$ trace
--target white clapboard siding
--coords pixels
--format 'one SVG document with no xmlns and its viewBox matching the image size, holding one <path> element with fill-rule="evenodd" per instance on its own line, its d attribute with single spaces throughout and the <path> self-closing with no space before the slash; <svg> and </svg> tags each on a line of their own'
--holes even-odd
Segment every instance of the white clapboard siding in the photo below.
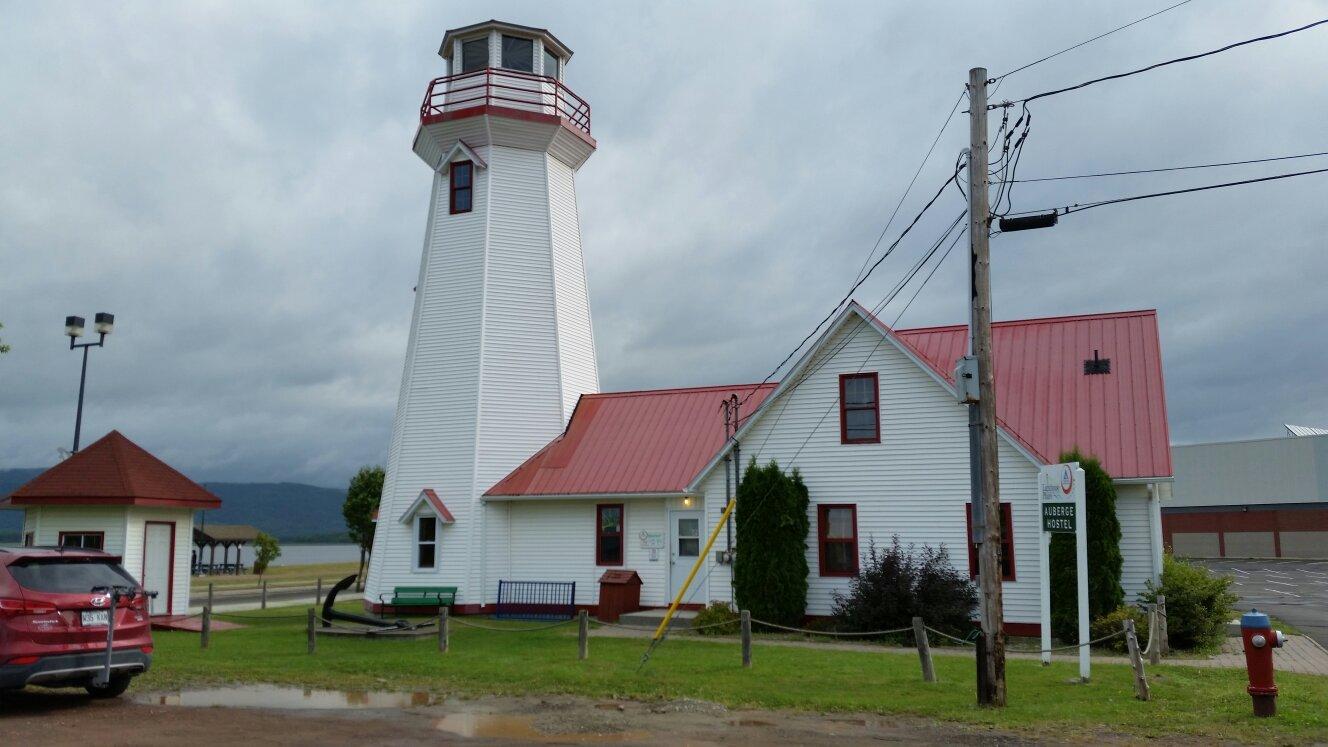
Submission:
<svg viewBox="0 0 1328 747">
<path fill-rule="evenodd" d="M 809 489 L 811 502 L 807 559 L 810 570 L 807 613 L 817 616 L 831 614 L 835 593 L 847 590 L 849 579 L 819 576 L 816 503 L 856 504 L 860 553 L 865 554 L 870 540 L 883 547 L 897 535 L 903 543 L 946 547 L 957 569 L 968 571 L 965 513 L 970 494 L 968 456 L 967 414 L 945 387 L 872 327 L 851 316 L 821 348 L 805 382 L 760 417 L 741 442 L 744 467 L 754 457 L 763 464 L 775 459 L 785 470 L 797 467 Z M 1038 514 L 1035 465 L 1003 439 L 999 444 L 1001 500 L 1012 504 L 1015 539 L 1016 581 L 1004 583 L 1005 618 L 1013 623 L 1038 621 Z M 878 372 L 882 438 L 879 444 L 841 444 L 837 398 L 841 373 Z M 722 463 L 703 482 L 709 522 L 717 521 L 724 502 L 724 471 Z M 731 568 L 712 564 L 707 595 L 711 599 L 729 599 Z"/>
<path fill-rule="evenodd" d="M 659 499 L 628 499 L 620 501 L 606 497 L 602 500 L 556 500 L 506 501 L 494 505 L 507 508 L 510 519 L 510 535 L 507 547 L 509 575 L 502 578 L 515 580 L 575 582 L 577 604 L 598 604 L 598 579 L 607 570 L 628 569 L 636 571 L 643 580 L 642 605 L 653 606 L 667 605 L 667 551 L 660 550 L 655 561 L 650 560 L 648 549 L 642 548 L 638 537 L 640 532 L 665 532 L 666 503 Z M 620 566 L 598 566 L 595 558 L 596 526 L 596 506 L 600 503 L 623 503 L 625 510 L 624 536 L 625 546 L 624 563 Z M 496 594 L 498 581 L 494 578 L 489 593 L 491 602 Z"/>
<path fill-rule="evenodd" d="M 581 394 L 599 392 L 597 362 L 589 310 L 587 284 L 581 242 L 573 169 L 552 156 L 546 156 L 549 200 L 548 206 L 551 234 L 557 329 L 562 377 L 562 414 L 564 423 L 569 420 Z"/>
<path fill-rule="evenodd" d="M 126 546 L 126 506 L 35 506 L 27 509 L 27 522 L 32 522 L 32 527 L 26 531 L 34 531 L 34 544 L 41 546 L 58 546 L 61 532 L 104 532 L 103 550 L 114 555 L 124 555 Z"/>
<path fill-rule="evenodd" d="M 1154 579 L 1154 553 L 1151 520 L 1152 508 L 1146 487 L 1142 485 L 1118 485 L 1116 512 L 1121 528 L 1120 548 L 1123 560 L 1121 580 L 1126 604 L 1138 601 L 1139 595 L 1145 592 L 1147 581 Z"/>
</svg>

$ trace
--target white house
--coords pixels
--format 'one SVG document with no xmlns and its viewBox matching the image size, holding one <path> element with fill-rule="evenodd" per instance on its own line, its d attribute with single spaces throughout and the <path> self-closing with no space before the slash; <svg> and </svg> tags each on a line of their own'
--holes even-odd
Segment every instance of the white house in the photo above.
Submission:
<svg viewBox="0 0 1328 747">
<path fill-rule="evenodd" d="M 735 463 L 754 458 L 800 469 L 811 493 L 809 615 L 829 614 L 834 590 L 846 588 L 869 539 L 945 545 L 960 568 L 968 566 L 965 525 L 969 488 L 967 418 L 954 396 L 949 372 L 964 349 L 964 326 L 892 331 L 855 303 L 845 309 L 782 383 L 599 393 L 571 176 L 593 149 L 588 114 L 561 81 L 570 52 L 544 31 L 493 22 L 446 32 L 442 53 L 456 73 L 431 83 L 414 149 L 434 171 L 434 193 L 366 595 L 368 606 L 398 585 L 456 585 L 459 613 L 487 610 L 502 580 L 575 581 L 578 605 L 597 605 L 596 580 L 607 569 L 631 569 L 641 575 L 643 605 L 665 606 L 685 579 L 732 491 Z M 1098 457 L 1118 483 L 1127 594 L 1131 597 L 1160 572 L 1162 544 L 1158 502 L 1172 477 L 1156 317 L 1143 311 L 994 324 L 1002 502 L 1006 504 L 1006 618 L 1012 631 L 1037 625 L 1037 470 L 1074 446 Z M 712 553 L 686 601 L 692 605 L 731 598 L 729 566 Z M 519 79 L 559 93 L 536 102 L 498 97 L 485 81 Z M 733 442 L 727 441 L 721 403 L 735 395 L 743 401 L 741 425 Z M 717 548 L 741 552 L 722 534 Z"/>
<path fill-rule="evenodd" d="M 187 615 L 189 603 L 194 512 L 219 507 L 221 500 L 115 430 L 36 477 L 0 502 L 0 508 L 23 508 L 24 512 L 24 545 L 72 547 L 101 550 L 122 557 L 122 566 L 148 590 L 158 592 L 149 605 L 150 615 Z"/>
</svg>

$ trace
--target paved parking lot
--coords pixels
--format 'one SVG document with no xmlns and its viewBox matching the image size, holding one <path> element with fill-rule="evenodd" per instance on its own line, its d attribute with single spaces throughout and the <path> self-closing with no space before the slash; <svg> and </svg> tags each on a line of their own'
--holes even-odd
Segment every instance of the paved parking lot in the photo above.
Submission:
<svg viewBox="0 0 1328 747">
<path fill-rule="evenodd" d="M 1233 590 L 1240 598 L 1240 606 L 1245 609 L 1256 607 L 1289 623 L 1328 649 L 1328 560 L 1315 561 L 1303 560 L 1251 560 L 1215 559 L 1197 561 L 1217 572 L 1230 574 L 1234 577 Z"/>
</svg>

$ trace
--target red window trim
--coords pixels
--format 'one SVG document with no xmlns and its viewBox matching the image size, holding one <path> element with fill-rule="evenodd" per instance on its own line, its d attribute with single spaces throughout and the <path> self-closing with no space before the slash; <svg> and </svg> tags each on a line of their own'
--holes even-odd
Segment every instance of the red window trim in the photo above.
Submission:
<svg viewBox="0 0 1328 747">
<path fill-rule="evenodd" d="M 472 161 L 452 162 L 449 166 L 449 214 L 456 214 L 469 212 L 473 209 L 475 178 L 475 169 Z M 456 183 L 457 166 L 468 166 L 470 181 L 469 186 L 459 188 Z M 459 189 L 469 190 L 470 196 L 470 207 L 458 210 L 456 204 L 456 195 Z"/>
<path fill-rule="evenodd" d="M 95 535 L 100 537 L 101 541 L 101 547 L 97 549 L 105 550 L 105 531 L 88 531 L 72 530 L 70 531 L 62 531 L 58 533 L 57 547 L 63 547 L 66 536 L 73 535 Z"/>
<path fill-rule="evenodd" d="M 873 372 L 865 373 L 841 374 L 839 378 L 839 400 L 841 435 L 841 444 L 851 444 L 880 443 L 880 410 L 878 373 Z M 847 380 L 869 377 L 872 381 L 875 394 L 872 410 L 874 414 L 875 433 L 873 437 L 849 439 L 847 432 L 847 414 L 848 408 L 845 397 L 845 387 Z M 852 409 L 867 409 L 859 406 Z"/>
<path fill-rule="evenodd" d="M 142 560 L 142 572 L 139 579 L 146 579 L 146 570 L 147 554 L 146 550 L 147 538 L 147 528 L 152 525 L 167 525 L 171 529 L 169 553 L 166 604 L 166 615 L 173 615 L 173 592 L 175 568 L 175 557 L 177 526 L 175 521 L 144 521 L 144 534 Z"/>
<path fill-rule="evenodd" d="M 597 566 L 621 566 L 625 564 L 626 535 L 625 526 L 625 505 L 621 503 L 597 504 L 595 514 L 595 550 Z M 601 538 L 616 536 L 620 539 L 620 558 L 615 562 L 606 560 L 602 557 L 601 548 Z M 604 509 L 617 508 L 620 514 L 620 531 L 616 534 L 603 532 L 602 514 Z"/>
<path fill-rule="evenodd" d="M 858 546 L 858 531 L 856 519 L 856 504 L 817 504 L 818 512 L 818 569 L 820 577 L 852 577 L 857 575 L 859 569 Z M 833 539 L 827 539 L 829 525 L 828 514 L 830 509 L 849 509 L 852 513 L 853 535 L 851 541 L 852 549 L 853 566 L 851 571 L 834 571 L 826 569 L 826 546 L 828 542 L 847 543 L 851 540 Z"/>
<path fill-rule="evenodd" d="M 1008 552 L 1002 561 L 1002 580 L 1006 582 L 1013 582 L 1017 580 L 1015 564 L 1015 552 L 1011 502 L 1001 502 L 1002 528 L 1001 534 L 1003 555 Z M 971 541 L 972 531 L 971 503 L 965 503 L 964 508 L 967 532 L 966 536 L 968 548 L 970 578 L 977 578 L 979 566 L 977 551 L 977 545 Z"/>
</svg>

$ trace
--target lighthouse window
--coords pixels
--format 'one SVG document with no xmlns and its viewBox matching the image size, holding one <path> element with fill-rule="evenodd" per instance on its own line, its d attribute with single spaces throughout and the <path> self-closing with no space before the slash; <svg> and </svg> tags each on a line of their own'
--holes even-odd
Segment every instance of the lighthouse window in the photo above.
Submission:
<svg viewBox="0 0 1328 747">
<path fill-rule="evenodd" d="M 502 67 L 509 69 L 527 72 L 533 72 L 533 57 L 534 47 L 532 39 L 502 35 Z"/>
<path fill-rule="evenodd" d="M 543 76 L 557 79 L 559 76 L 559 59 L 546 48 L 544 52 L 543 61 Z"/>
<path fill-rule="evenodd" d="M 450 167 L 450 214 L 469 212 L 472 208 L 473 182 L 473 165 L 471 161 L 452 163 Z"/>
<path fill-rule="evenodd" d="M 418 516 L 416 520 L 415 569 L 420 570 L 436 568 L 437 522 L 436 516 Z"/>
<path fill-rule="evenodd" d="M 488 40 L 487 36 L 462 42 L 462 52 L 461 73 L 467 73 L 488 67 L 489 57 Z"/>
</svg>

